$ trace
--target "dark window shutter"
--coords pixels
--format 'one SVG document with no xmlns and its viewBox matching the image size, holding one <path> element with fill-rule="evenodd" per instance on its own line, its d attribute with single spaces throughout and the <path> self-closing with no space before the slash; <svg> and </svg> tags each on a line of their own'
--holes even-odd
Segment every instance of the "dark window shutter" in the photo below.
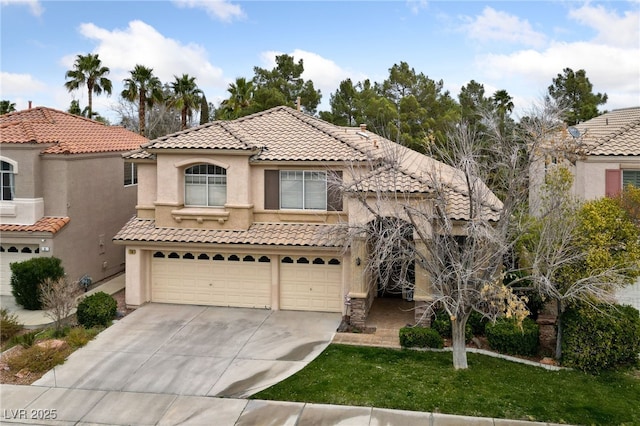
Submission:
<svg viewBox="0 0 640 426">
<path fill-rule="evenodd" d="M 605 193 L 607 197 L 615 197 L 620 194 L 621 188 L 621 169 L 606 169 L 605 172 Z"/>
<path fill-rule="evenodd" d="M 343 196 L 341 186 L 343 176 L 342 171 L 335 171 L 333 172 L 328 172 L 327 175 L 328 182 L 327 183 L 327 210 L 332 211 L 343 211 Z"/>
<path fill-rule="evenodd" d="M 279 210 L 280 206 L 279 201 L 279 170 L 265 170 L 264 180 L 265 184 L 264 199 L 264 208 L 267 210 Z"/>
</svg>

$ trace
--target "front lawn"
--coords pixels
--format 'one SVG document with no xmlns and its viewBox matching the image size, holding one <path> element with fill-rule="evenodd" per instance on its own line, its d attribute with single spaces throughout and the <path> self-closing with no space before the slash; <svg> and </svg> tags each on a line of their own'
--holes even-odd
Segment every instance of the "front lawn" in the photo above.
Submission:
<svg viewBox="0 0 640 426">
<path fill-rule="evenodd" d="M 363 347 L 333 344 L 303 370 L 282 382 L 253 396 L 260 399 L 363 406 L 475 416 L 575 424 L 640 424 L 640 378 L 637 371 L 625 373 L 604 373 L 596 377 L 575 371 L 551 371 L 478 354 L 468 353 L 469 370 L 455 371 L 452 366 L 452 353 L 430 352 Z"/>
</svg>

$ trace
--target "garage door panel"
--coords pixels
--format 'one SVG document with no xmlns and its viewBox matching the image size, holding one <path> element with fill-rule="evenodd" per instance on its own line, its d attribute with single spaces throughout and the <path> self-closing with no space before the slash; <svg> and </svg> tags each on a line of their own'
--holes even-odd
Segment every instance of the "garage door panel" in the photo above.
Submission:
<svg viewBox="0 0 640 426">
<path fill-rule="evenodd" d="M 293 263 L 282 263 L 280 281 L 280 305 L 282 309 L 334 312 L 341 312 L 342 308 L 341 288 L 342 284 L 342 266 L 329 264 Z"/>
<path fill-rule="evenodd" d="M 267 262 L 228 260 L 229 256 L 216 256 L 214 261 L 214 254 L 209 254 L 201 258 L 198 256 L 192 259 L 185 259 L 153 258 L 152 263 L 153 274 L 152 285 L 152 302 L 177 303 L 219 306 L 252 307 L 259 308 L 271 307 L 271 264 Z"/>
</svg>

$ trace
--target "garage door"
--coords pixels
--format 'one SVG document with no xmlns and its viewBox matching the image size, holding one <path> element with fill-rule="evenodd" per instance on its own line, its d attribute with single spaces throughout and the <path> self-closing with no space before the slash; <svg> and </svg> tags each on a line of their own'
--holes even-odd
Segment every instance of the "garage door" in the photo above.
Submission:
<svg viewBox="0 0 640 426">
<path fill-rule="evenodd" d="M 10 264 L 14 262 L 21 262 L 30 259 L 39 255 L 39 246 L 35 245 L 24 245 L 2 244 L 0 247 L 0 295 L 11 295 L 11 290 L 10 281 L 12 273 L 11 274 Z"/>
<path fill-rule="evenodd" d="M 341 292 L 342 274 L 342 266 L 340 260 L 335 258 L 305 257 L 292 258 L 284 256 L 281 260 L 280 271 L 280 309 L 334 312 L 342 312 L 342 296 Z"/>
<path fill-rule="evenodd" d="M 271 308 L 271 259 L 266 256 L 256 256 L 218 253 L 162 252 L 153 253 L 152 264 L 152 294 L 151 298 L 153 302 L 260 308 Z"/>
</svg>

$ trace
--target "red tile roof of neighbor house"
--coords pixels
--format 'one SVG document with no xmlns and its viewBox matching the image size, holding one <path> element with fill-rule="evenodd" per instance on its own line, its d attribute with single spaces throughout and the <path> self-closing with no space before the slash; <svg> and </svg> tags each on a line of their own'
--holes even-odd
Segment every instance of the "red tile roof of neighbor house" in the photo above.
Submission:
<svg viewBox="0 0 640 426">
<path fill-rule="evenodd" d="M 147 143 L 148 139 L 138 134 L 119 126 L 111 126 L 89 119 L 46 107 L 37 107 L 7 114 L 0 115 L 0 144 L 44 144 L 42 153 L 51 154 L 73 154 L 132 151 Z"/>
<path fill-rule="evenodd" d="M 4 224 L 0 224 L 0 232 L 48 232 L 54 234 L 59 231 L 70 222 L 70 217 L 43 217 L 35 223 L 31 225 Z"/>
</svg>

